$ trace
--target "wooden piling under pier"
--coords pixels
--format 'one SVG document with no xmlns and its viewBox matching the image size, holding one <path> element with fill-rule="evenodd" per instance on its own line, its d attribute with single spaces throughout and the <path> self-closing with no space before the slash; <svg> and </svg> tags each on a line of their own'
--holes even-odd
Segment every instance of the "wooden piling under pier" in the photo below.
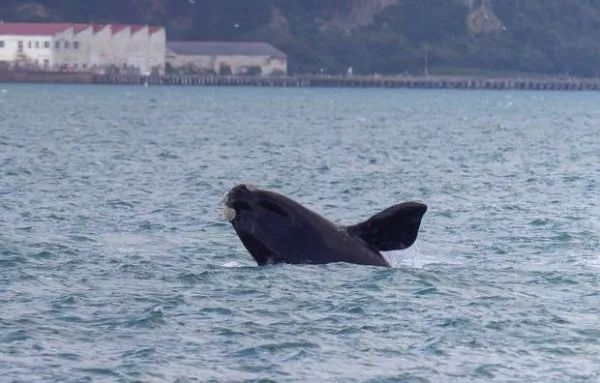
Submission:
<svg viewBox="0 0 600 383">
<path fill-rule="evenodd" d="M 159 85 L 199 86 L 246 86 L 269 87 L 308 87 L 312 85 L 304 77 L 294 77 L 290 76 L 280 77 L 264 77 L 242 76 L 200 76 L 188 75 L 147 77 L 143 76 L 101 75 L 97 75 L 94 80 L 98 84 L 138 84 Z"/>
<path fill-rule="evenodd" d="M 523 79 L 518 78 L 494 79 L 479 78 L 457 77 L 448 78 L 444 77 L 404 77 L 382 78 L 345 78 L 314 78 L 310 79 L 310 86 L 331 87 L 373 87 L 396 88 L 439 89 L 465 89 L 516 90 L 600 90 L 600 80 L 596 79 L 539 79 L 535 78 Z"/>
<path fill-rule="evenodd" d="M 478 89 L 501 90 L 572 90 L 600 90 L 600 80 L 583 78 L 503 78 L 459 77 L 432 76 L 424 77 L 397 76 L 391 77 L 359 76 L 348 77 L 338 76 L 280 76 L 276 77 L 179 75 L 171 75 L 151 77 L 115 75 L 96 75 L 95 82 L 99 84 L 134 84 L 165 85 L 194 86 L 243 86 L 266 87 L 341 87 L 364 88 L 402 88 L 425 89 Z"/>
</svg>

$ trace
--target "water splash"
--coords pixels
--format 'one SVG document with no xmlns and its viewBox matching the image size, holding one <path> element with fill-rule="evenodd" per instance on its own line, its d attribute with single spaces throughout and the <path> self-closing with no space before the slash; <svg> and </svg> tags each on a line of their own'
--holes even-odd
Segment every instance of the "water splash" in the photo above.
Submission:
<svg viewBox="0 0 600 383">
<path fill-rule="evenodd" d="M 235 261 L 229 261 L 231 262 L 226 262 L 224 265 L 223 263 L 223 267 L 230 268 L 236 268 L 245 267 L 239 262 Z"/>
<path fill-rule="evenodd" d="M 404 267 L 408 267 L 416 269 L 422 269 L 423 267 L 422 254 L 418 242 L 415 242 L 412 246 L 407 249 L 381 252 L 384 257 L 391 267 L 396 268 Z"/>
<path fill-rule="evenodd" d="M 594 258 L 593 258 L 588 262 L 589 266 L 600 269 L 600 255 L 598 255 Z"/>
</svg>

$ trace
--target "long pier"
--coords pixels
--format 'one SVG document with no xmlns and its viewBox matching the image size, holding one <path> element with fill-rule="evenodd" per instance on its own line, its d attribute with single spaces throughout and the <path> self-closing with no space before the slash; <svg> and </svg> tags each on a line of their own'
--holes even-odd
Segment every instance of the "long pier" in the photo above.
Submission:
<svg viewBox="0 0 600 383">
<path fill-rule="evenodd" d="M 169 75 L 157 77 L 105 75 L 96 75 L 94 82 L 100 84 L 138 84 L 161 85 L 200 86 L 233 86 L 276 87 L 338 87 L 361 88 L 403 88 L 426 89 L 479 89 L 502 90 L 533 90 L 596 91 L 600 90 L 600 79 L 578 78 L 498 78 L 455 76 L 400 76 L 386 77 L 364 76 L 290 76 L 265 77 L 261 76 L 214 76 L 192 75 Z"/>
<path fill-rule="evenodd" d="M 286 87 L 336 87 L 359 88 L 402 88 L 425 89 L 478 89 L 501 90 L 578 91 L 600 91 L 600 78 L 535 77 L 486 77 L 464 76 L 329 76 L 307 75 L 281 76 L 227 76 L 193 75 L 173 75 L 155 76 L 94 74 L 90 73 L 70 72 L 20 72 L 0 71 L 0 82 L 68 83 L 101 84 L 160 85 L 183 86 L 223 86 Z"/>
</svg>

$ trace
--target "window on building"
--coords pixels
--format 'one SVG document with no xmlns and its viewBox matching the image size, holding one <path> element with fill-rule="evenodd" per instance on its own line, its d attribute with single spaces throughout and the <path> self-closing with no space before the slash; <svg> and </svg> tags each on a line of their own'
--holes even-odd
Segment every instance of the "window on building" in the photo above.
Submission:
<svg viewBox="0 0 600 383">
<path fill-rule="evenodd" d="M 28 46 L 27 44 L 28 49 L 31 49 L 32 47 L 32 42 L 30 41 L 28 41 Z"/>
<path fill-rule="evenodd" d="M 73 49 L 78 50 L 79 48 L 79 42 L 77 41 L 76 40 L 73 44 Z"/>
<path fill-rule="evenodd" d="M 40 48 L 40 44 L 39 41 L 36 41 L 35 44 L 35 48 L 38 49 Z"/>
<path fill-rule="evenodd" d="M 4 48 L 5 46 L 5 42 L 2 40 L 0 40 L 0 48 Z"/>
<path fill-rule="evenodd" d="M 56 49 L 60 49 L 60 42 L 56 41 L 58 42 L 55 42 L 55 47 Z"/>
<path fill-rule="evenodd" d="M 45 59 L 44 61 L 44 65 L 43 63 L 45 69 L 48 69 L 49 68 L 49 64 L 50 64 L 48 59 Z"/>
<path fill-rule="evenodd" d="M 50 43 L 51 42 L 48 41 L 44 42 L 44 48 L 50 48 Z"/>
<path fill-rule="evenodd" d="M 65 41 L 64 44 L 64 49 L 69 49 L 70 47 L 70 43 L 67 41 Z"/>
</svg>

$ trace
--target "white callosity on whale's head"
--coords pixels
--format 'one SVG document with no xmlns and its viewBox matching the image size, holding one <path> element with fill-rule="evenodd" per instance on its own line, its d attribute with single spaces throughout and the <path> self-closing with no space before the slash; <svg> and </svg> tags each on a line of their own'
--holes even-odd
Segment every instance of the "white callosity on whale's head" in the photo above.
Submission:
<svg viewBox="0 0 600 383">
<path fill-rule="evenodd" d="M 258 189 L 258 188 L 255 184 L 249 183 L 243 183 L 247 190 L 252 192 L 253 191 L 257 191 Z"/>
<path fill-rule="evenodd" d="M 223 206 L 222 217 L 231 223 L 235 219 L 237 214 L 235 210 L 231 205 L 231 201 L 232 193 L 235 187 L 224 194 L 221 202 Z M 241 186 L 245 187 L 245 189 L 251 192 L 259 190 L 256 185 L 249 183 L 242 183 L 236 187 L 238 188 Z"/>
<path fill-rule="evenodd" d="M 231 207 L 228 204 L 230 196 L 230 191 L 227 191 L 223 196 L 221 203 L 223 207 L 223 209 L 221 213 L 221 217 L 226 220 L 230 222 L 234 220 L 236 216 L 236 210 Z"/>
<path fill-rule="evenodd" d="M 232 208 L 226 205 L 225 205 L 223 209 L 222 215 L 224 219 L 230 222 L 231 222 L 235 219 L 236 215 L 236 213 L 235 209 Z"/>
</svg>

